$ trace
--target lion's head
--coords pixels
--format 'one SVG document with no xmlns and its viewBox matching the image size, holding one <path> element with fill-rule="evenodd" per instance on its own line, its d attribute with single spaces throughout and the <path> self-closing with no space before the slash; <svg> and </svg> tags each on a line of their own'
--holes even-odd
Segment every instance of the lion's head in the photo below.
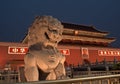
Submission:
<svg viewBox="0 0 120 84">
<path fill-rule="evenodd" d="M 28 44 L 29 46 L 39 43 L 43 43 L 45 47 L 46 46 L 48 45 L 56 47 L 59 41 L 61 41 L 62 37 L 63 26 L 60 21 L 59 21 L 55 18 L 54 18 L 51 16 L 40 16 L 36 17 L 36 18 L 32 25 L 29 29 L 28 34 Z"/>
</svg>

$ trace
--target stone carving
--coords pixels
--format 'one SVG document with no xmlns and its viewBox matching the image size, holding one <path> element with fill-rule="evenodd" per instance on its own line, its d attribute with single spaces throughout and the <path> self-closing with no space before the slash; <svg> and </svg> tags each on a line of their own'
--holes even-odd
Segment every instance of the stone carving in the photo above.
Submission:
<svg viewBox="0 0 120 84">
<path fill-rule="evenodd" d="M 62 37 L 63 26 L 62 26 L 61 22 L 51 16 L 37 16 L 35 20 L 30 28 L 29 27 L 28 34 L 28 44 L 29 48 L 28 53 L 25 55 L 24 59 L 25 65 L 25 76 L 28 82 L 29 81 L 33 81 L 46 80 L 50 80 L 63 79 L 65 76 L 65 67 L 64 69 L 65 56 L 64 56 L 60 53 L 56 47 L 57 47 L 59 41 L 61 41 Z"/>
</svg>

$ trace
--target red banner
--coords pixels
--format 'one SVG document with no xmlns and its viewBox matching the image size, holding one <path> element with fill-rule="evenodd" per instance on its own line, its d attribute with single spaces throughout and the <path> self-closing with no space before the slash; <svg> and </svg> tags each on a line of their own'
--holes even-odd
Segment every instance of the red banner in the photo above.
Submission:
<svg viewBox="0 0 120 84">
<path fill-rule="evenodd" d="M 120 51 L 110 50 L 98 50 L 98 55 L 103 56 L 120 56 Z"/>
<path fill-rule="evenodd" d="M 70 53 L 69 49 L 59 49 L 62 54 L 65 55 L 70 55 Z"/>
<path fill-rule="evenodd" d="M 28 50 L 28 47 L 8 47 L 8 54 L 26 54 Z M 70 53 L 69 49 L 59 49 L 60 52 L 64 55 L 70 55 Z"/>
<path fill-rule="evenodd" d="M 28 47 L 8 47 L 8 54 L 26 54 L 28 50 Z"/>
</svg>

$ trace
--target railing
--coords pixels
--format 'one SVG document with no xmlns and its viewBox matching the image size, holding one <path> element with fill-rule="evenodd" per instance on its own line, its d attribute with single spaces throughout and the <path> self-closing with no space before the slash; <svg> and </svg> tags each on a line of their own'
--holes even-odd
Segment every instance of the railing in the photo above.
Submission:
<svg viewBox="0 0 120 84">
<path fill-rule="evenodd" d="M 46 81 L 30 82 L 26 82 L 16 83 L 8 83 L 11 84 L 119 84 L 120 82 L 120 74 L 116 74 L 118 75 L 112 75 L 102 76 L 92 77 L 78 78 L 68 79 L 64 80 L 60 80 Z"/>
<path fill-rule="evenodd" d="M 120 72 L 119 70 L 117 71 L 107 71 L 109 72 L 105 71 L 81 71 L 75 72 L 73 73 L 73 77 L 65 80 L 49 81 L 42 81 L 35 83 L 37 82 L 33 83 L 19 83 L 22 81 L 18 78 L 20 78 L 20 75 L 18 74 L 1 74 L 0 77 L 0 84 L 4 84 L 8 83 L 11 84 L 15 83 L 18 84 L 16 83 L 25 84 L 54 84 L 63 83 L 67 84 L 68 83 L 73 84 L 75 81 L 75 84 L 79 82 L 79 84 L 120 84 L 117 82 L 120 82 Z M 111 83 L 108 83 L 109 82 Z"/>
<path fill-rule="evenodd" d="M 5 83 L 12 83 L 19 82 L 19 74 L 6 74 L 4 75 L 0 75 L 0 84 Z"/>
<path fill-rule="evenodd" d="M 19 73 L 15 71 L 9 71 L 11 70 L 4 71 L 6 70 L 0 70 L 0 84 L 2 84 L 6 83 L 4 84 L 8 83 L 12 83 L 19 82 L 20 78 L 19 80 Z"/>
<path fill-rule="evenodd" d="M 93 63 L 88 64 L 91 66 L 107 66 L 105 65 L 109 66 L 113 66 L 115 64 L 119 64 L 120 62 L 119 60 L 118 62 L 115 58 L 113 61 L 106 61 L 106 59 L 102 60 L 104 61 L 98 62 L 97 61 Z M 78 66 L 82 67 L 85 66 L 89 66 L 86 64 L 79 65 L 78 63 Z"/>
<path fill-rule="evenodd" d="M 76 77 L 74 78 L 79 77 L 86 77 L 90 76 L 90 77 L 94 76 L 98 76 L 111 75 L 120 74 L 120 70 L 115 70 L 117 71 L 77 71 L 73 72 L 73 77 Z"/>
</svg>

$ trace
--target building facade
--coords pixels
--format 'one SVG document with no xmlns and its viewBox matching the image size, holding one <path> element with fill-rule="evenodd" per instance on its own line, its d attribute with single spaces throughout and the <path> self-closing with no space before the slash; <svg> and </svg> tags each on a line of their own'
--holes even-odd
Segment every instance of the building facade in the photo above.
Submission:
<svg viewBox="0 0 120 84">
<path fill-rule="evenodd" d="M 115 38 L 107 38 L 108 32 L 103 32 L 96 29 L 95 27 L 91 26 L 87 26 L 75 24 L 67 23 L 62 23 L 64 27 L 63 36 L 63 38 L 61 42 L 59 43 L 58 48 L 62 54 L 63 54 L 66 56 L 66 60 L 65 65 L 72 65 L 76 66 L 80 64 L 91 63 L 104 61 L 102 60 L 111 61 L 112 61 L 115 59 L 119 61 L 120 61 L 120 48 L 114 48 L 109 45 L 116 40 L 115 39 Z M 27 41 L 27 34 L 24 39 L 21 43 L 1 42 L 0 43 L 0 69 L 6 69 L 6 66 L 9 65 L 10 65 L 11 69 L 16 70 L 20 67 L 23 66 L 24 66 L 24 56 L 27 52 L 28 48 Z"/>
</svg>

